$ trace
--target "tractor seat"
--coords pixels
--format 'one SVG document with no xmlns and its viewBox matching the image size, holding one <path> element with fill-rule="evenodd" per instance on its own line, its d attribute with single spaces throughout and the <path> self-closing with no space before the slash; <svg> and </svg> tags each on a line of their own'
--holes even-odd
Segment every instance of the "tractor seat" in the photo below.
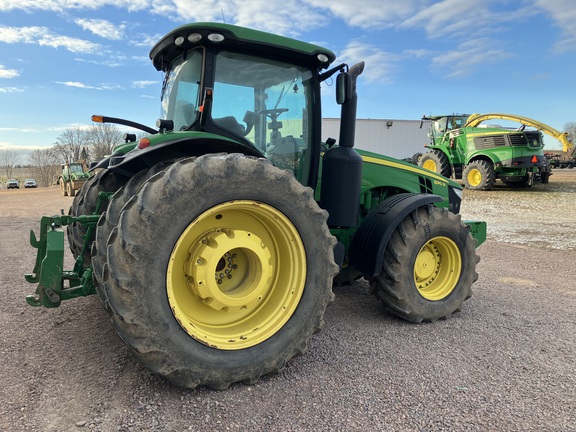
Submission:
<svg viewBox="0 0 576 432">
<path fill-rule="evenodd" d="M 235 117 L 231 116 L 213 119 L 216 124 L 220 127 L 240 136 L 245 136 L 246 132 L 245 127 L 238 123 Z"/>
</svg>

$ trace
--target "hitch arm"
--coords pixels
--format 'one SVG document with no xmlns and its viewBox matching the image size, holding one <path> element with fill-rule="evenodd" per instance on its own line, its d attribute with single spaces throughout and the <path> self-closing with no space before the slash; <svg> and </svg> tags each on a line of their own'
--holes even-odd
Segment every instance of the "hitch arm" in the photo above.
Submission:
<svg viewBox="0 0 576 432">
<path fill-rule="evenodd" d="M 38 284 L 35 294 L 26 296 L 26 302 L 31 306 L 58 307 L 63 300 L 94 294 L 95 288 L 92 279 L 92 268 L 84 269 L 82 265 L 83 257 L 80 253 L 73 271 L 63 271 L 64 253 L 64 233 L 61 227 L 76 222 L 92 227 L 97 223 L 99 215 L 89 215 L 76 218 L 68 216 L 43 217 L 41 220 L 40 239 L 36 238 L 34 231 L 30 231 L 30 244 L 37 249 L 37 257 L 33 273 L 24 275 L 27 282 Z"/>
<path fill-rule="evenodd" d="M 30 233 L 30 245 L 37 249 L 36 262 L 32 273 L 24 275 L 27 282 L 38 284 L 35 293 L 26 297 L 26 302 L 31 306 L 43 306 L 49 308 L 58 307 L 62 300 L 91 295 L 96 293 L 91 267 L 84 268 L 84 257 L 91 246 L 93 240 L 95 228 L 100 217 L 102 205 L 114 193 L 100 192 L 95 212 L 89 215 L 83 215 L 75 217 L 67 215 L 51 216 L 45 216 L 41 218 L 39 239 L 32 229 Z M 86 227 L 83 246 L 76 260 L 72 271 L 64 271 L 64 233 L 62 226 L 78 223 Z"/>
</svg>

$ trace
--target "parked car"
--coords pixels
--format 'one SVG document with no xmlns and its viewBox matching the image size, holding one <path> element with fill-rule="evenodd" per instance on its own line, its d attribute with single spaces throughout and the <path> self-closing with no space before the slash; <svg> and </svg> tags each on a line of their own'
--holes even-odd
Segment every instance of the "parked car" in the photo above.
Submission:
<svg viewBox="0 0 576 432">
<path fill-rule="evenodd" d="M 7 189 L 11 189 L 15 188 L 18 189 L 19 187 L 19 181 L 15 179 L 10 179 L 6 181 L 6 187 Z"/>
<path fill-rule="evenodd" d="M 33 179 L 26 179 L 24 182 L 24 187 L 27 188 L 36 188 L 37 186 L 37 184 L 35 180 Z"/>
</svg>

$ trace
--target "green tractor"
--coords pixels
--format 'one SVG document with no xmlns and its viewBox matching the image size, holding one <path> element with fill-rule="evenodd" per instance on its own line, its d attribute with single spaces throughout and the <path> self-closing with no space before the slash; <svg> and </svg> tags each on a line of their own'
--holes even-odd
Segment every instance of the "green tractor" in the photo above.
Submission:
<svg viewBox="0 0 576 432">
<path fill-rule="evenodd" d="M 336 56 L 325 48 L 283 37 L 226 24 L 194 23 L 174 29 L 154 46 L 149 55 L 155 67 L 165 74 L 161 97 L 162 117 L 156 129 L 118 118 L 94 116 L 92 120 L 132 126 L 149 133 L 139 140 L 130 135 L 111 155 L 97 164 L 98 173 L 89 179 L 74 200 L 69 214 L 42 218 L 39 238 L 31 231 L 31 244 L 38 249 L 36 267 L 25 279 L 38 285 L 35 294 L 26 298 L 31 306 L 57 307 L 62 300 L 98 293 L 119 335 L 145 367 L 179 386 L 223 389 L 236 382 L 253 383 L 266 374 L 280 371 L 289 359 L 305 352 L 311 336 L 322 328 L 325 309 L 334 298 L 332 286 L 364 277 L 388 311 L 411 322 L 429 322 L 446 318 L 460 310 L 478 276 L 476 247 L 486 239 L 486 222 L 460 221 L 461 185 L 416 166 L 384 156 L 355 150 L 356 82 L 365 64 L 330 66 Z M 321 84 L 335 75 L 336 100 L 342 111 L 339 146 L 333 138 L 321 143 Z M 75 261 L 74 270 L 62 271 L 65 225 Z"/>
<path fill-rule="evenodd" d="M 62 195 L 67 196 L 74 197 L 77 191 L 81 189 L 84 184 L 90 177 L 90 173 L 86 171 L 83 163 L 66 163 L 61 166 L 62 170 L 62 174 L 59 176 L 58 181 Z"/>
<path fill-rule="evenodd" d="M 432 120 L 430 137 L 432 142 L 427 146 L 430 150 L 421 157 L 418 164 L 445 177 L 462 180 L 466 188 L 476 190 L 491 190 L 498 179 L 511 187 L 531 187 L 535 182 L 548 183 L 551 175 L 551 168 L 543 152 L 544 145 L 541 131 L 559 139 L 564 145 L 568 145 L 567 136 L 540 122 L 524 117 L 508 114 L 489 114 L 455 115 L 424 117 L 424 119 Z M 495 126 L 491 127 L 481 127 L 480 123 L 493 119 L 501 119 L 521 123 L 517 130 Z M 526 126 L 533 126 L 537 130 L 525 130 Z"/>
</svg>

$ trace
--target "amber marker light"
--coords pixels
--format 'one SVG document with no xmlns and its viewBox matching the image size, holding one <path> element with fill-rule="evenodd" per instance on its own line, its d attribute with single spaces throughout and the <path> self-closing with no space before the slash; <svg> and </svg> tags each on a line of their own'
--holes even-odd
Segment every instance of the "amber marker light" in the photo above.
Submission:
<svg viewBox="0 0 576 432">
<path fill-rule="evenodd" d="M 93 122 L 102 123 L 103 123 L 103 116 L 97 115 L 92 115 L 91 119 Z"/>
<path fill-rule="evenodd" d="M 148 147 L 150 144 L 150 140 L 147 138 L 141 138 L 138 144 L 138 148 L 140 149 L 144 149 Z"/>
</svg>

